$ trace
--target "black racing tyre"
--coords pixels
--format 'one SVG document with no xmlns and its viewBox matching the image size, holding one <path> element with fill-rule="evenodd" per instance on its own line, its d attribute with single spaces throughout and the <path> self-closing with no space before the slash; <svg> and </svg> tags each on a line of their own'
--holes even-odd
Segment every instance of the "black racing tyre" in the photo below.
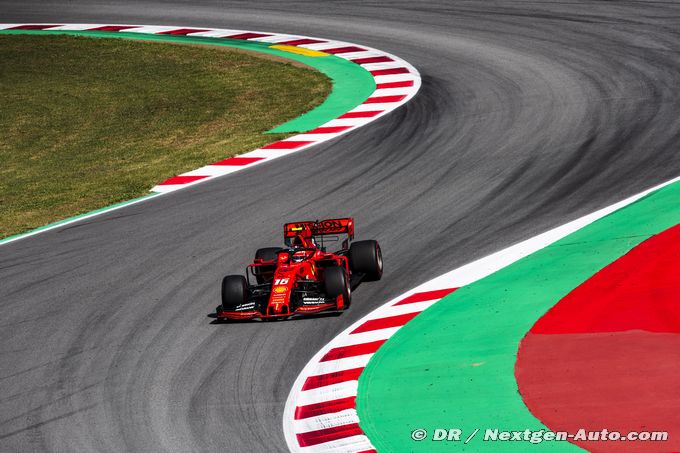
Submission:
<svg viewBox="0 0 680 453">
<path fill-rule="evenodd" d="M 276 247 L 259 248 L 255 254 L 255 259 L 261 259 L 265 261 L 276 261 L 278 252 L 283 249 Z M 258 284 L 262 284 L 270 281 L 273 277 L 273 273 L 276 265 L 274 264 L 269 270 L 269 266 L 258 268 L 262 271 L 265 271 L 263 275 L 256 274 L 256 280 Z"/>
<path fill-rule="evenodd" d="M 269 247 L 265 248 L 261 248 L 256 251 L 255 255 L 255 259 L 261 259 L 267 261 L 273 261 L 277 259 L 278 252 L 282 250 L 280 247 Z"/>
<path fill-rule="evenodd" d="M 245 277 L 240 275 L 227 275 L 222 281 L 222 307 L 224 311 L 233 311 L 238 306 L 246 303 L 247 299 L 247 283 Z"/>
<path fill-rule="evenodd" d="M 351 244 L 349 252 L 349 260 L 350 268 L 353 273 L 363 273 L 365 281 L 376 281 L 381 279 L 383 272 L 383 261 L 380 247 L 377 241 L 373 240 L 356 241 Z"/>
<path fill-rule="evenodd" d="M 345 309 L 349 307 L 351 300 L 351 293 L 349 281 L 344 268 L 337 266 L 326 268 L 324 272 L 324 288 L 327 297 L 336 298 L 340 295 L 343 295 L 344 307 Z"/>
</svg>

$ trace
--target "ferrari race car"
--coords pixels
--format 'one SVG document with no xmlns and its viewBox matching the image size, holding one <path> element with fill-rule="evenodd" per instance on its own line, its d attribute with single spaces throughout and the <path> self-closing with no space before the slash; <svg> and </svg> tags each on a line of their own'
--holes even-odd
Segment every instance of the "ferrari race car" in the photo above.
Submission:
<svg viewBox="0 0 680 453">
<path fill-rule="evenodd" d="M 253 263 L 247 266 L 245 275 L 227 275 L 222 282 L 222 303 L 216 310 L 217 320 L 267 318 L 278 319 L 327 311 L 345 310 L 350 306 L 352 290 L 362 281 L 375 281 L 381 278 L 383 270 L 382 256 L 378 242 L 374 240 L 355 241 L 350 244 L 354 237 L 354 222 L 351 217 L 318 221 L 303 221 L 284 224 L 284 248 L 262 248 L 257 250 Z M 339 250 L 332 252 L 326 251 L 329 243 L 338 243 Z"/>
</svg>

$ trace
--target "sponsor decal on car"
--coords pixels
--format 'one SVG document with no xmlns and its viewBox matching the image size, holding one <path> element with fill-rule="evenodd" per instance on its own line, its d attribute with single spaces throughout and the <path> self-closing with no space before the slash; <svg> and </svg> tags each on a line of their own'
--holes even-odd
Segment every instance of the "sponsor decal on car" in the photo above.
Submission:
<svg viewBox="0 0 680 453">
<path fill-rule="evenodd" d="M 305 221 L 288 223 L 284 225 L 284 231 L 285 237 L 293 237 L 297 234 L 302 233 L 302 235 L 316 235 L 339 234 L 346 233 L 352 238 L 354 234 L 353 218 L 343 218 L 341 219 L 332 219 L 317 221 Z"/>
<path fill-rule="evenodd" d="M 250 302 L 248 303 L 242 304 L 237 306 L 234 310 L 235 311 L 247 311 L 254 310 L 255 306 L 255 302 Z"/>
<path fill-rule="evenodd" d="M 338 220 L 325 220 L 319 222 L 315 224 L 315 229 L 320 230 L 335 229 L 342 228 L 343 226 L 342 222 Z"/>
<path fill-rule="evenodd" d="M 326 298 L 322 297 L 303 297 L 302 300 L 302 304 L 305 305 L 317 305 L 326 303 Z"/>
</svg>

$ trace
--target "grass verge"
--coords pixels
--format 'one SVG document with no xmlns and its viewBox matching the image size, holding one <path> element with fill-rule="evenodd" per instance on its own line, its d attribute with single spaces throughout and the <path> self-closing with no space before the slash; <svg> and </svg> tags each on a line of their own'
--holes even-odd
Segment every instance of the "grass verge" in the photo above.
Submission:
<svg viewBox="0 0 680 453">
<path fill-rule="evenodd" d="M 156 183 L 174 175 L 208 163 L 250 150 L 291 135 L 263 133 L 321 104 L 331 90 L 330 80 L 319 72 L 269 58 L 219 48 L 65 36 L 7 35 L 0 38 L 0 238 L 25 231 L 63 218 L 143 195 Z"/>
</svg>

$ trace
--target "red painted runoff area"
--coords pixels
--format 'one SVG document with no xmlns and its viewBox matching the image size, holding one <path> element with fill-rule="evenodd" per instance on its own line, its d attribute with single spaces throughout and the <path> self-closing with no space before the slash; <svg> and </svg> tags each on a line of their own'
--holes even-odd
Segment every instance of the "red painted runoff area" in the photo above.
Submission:
<svg viewBox="0 0 680 453">
<path fill-rule="evenodd" d="M 516 369 L 516 376 L 520 392 L 529 410 L 552 430 L 574 432 L 581 428 L 596 431 L 604 429 L 626 433 L 633 431 L 668 431 L 668 440 L 664 442 L 633 442 L 622 446 L 620 441 L 574 441 L 578 446 L 593 452 L 664 452 L 680 450 L 680 382 L 677 374 L 680 357 L 680 224 L 646 240 L 621 257 L 598 272 L 563 298 L 536 323 L 520 344 Z"/>
<path fill-rule="evenodd" d="M 680 333 L 680 224 L 648 239 L 614 262 L 601 270 L 570 293 L 538 320 L 529 332 L 542 334 L 597 333 L 637 330 Z"/>
<path fill-rule="evenodd" d="M 352 424 L 344 425 L 298 434 L 296 435 L 300 446 L 305 447 L 316 445 L 327 442 L 357 435 L 361 435 L 363 434 L 357 422 Z"/>
</svg>

